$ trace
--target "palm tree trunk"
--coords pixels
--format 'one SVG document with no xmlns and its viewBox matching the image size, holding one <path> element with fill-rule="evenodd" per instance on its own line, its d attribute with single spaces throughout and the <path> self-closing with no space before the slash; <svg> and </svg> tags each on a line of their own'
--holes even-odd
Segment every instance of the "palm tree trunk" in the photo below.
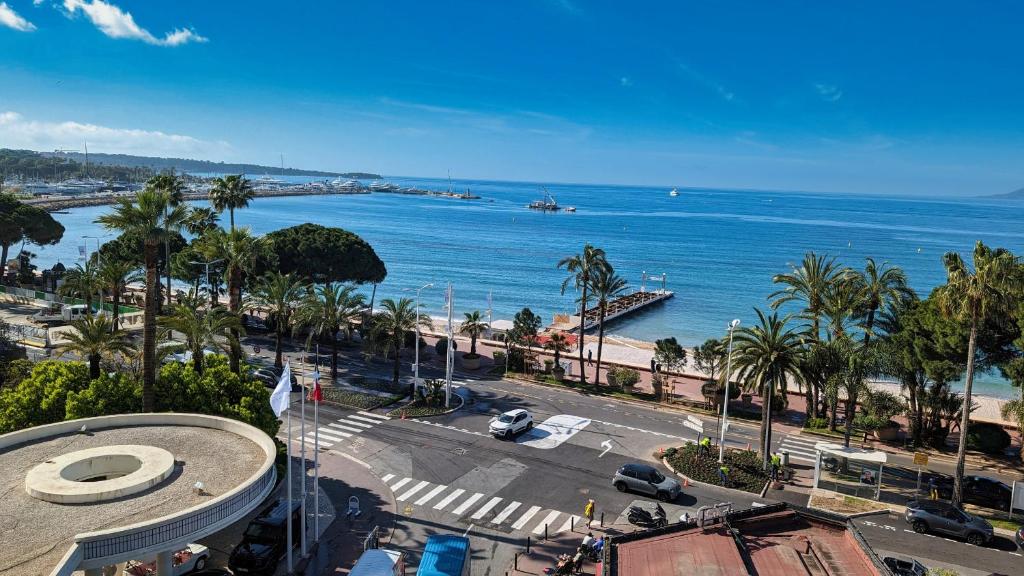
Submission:
<svg viewBox="0 0 1024 576">
<path fill-rule="evenodd" d="M 230 226 L 231 232 L 234 232 L 235 228 L 234 210 L 233 206 L 229 208 L 230 222 Z"/>
<path fill-rule="evenodd" d="M 282 348 L 283 330 L 280 319 L 276 328 L 275 343 L 276 350 L 275 357 L 275 367 L 280 369 L 283 366 L 282 361 Z"/>
<path fill-rule="evenodd" d="M 835 432 L 837 427 L 837 423 L 836 422 L 837 418 L 838 404 L 838 392 L 835 397 L 830 402 L 829 431 Z"/>
<path fill-rule="evenodd" d="M 579 350 L 580 380 L 580 384 L 586 384 L 586 379 L 584 357 L 584 344 L 585 322 L 587 307 L 587 283 L 588 279 L 585 278 L 583 282 L 581 304 L 578 350 Z"/>
<path fill-rule="evenodd" d="M 871 333 L 873 328 L 873 324 L 874 318 L 876 311 L 875 307 L 871 307 L 868 312 L 865 323 L 864 345 L 865 347 L 869 344 Z"/>
<path fill-rule="evenodd" d="M 595 376 L 595 385 L 600 385 L 600 375 L 601 367 L 604 331 L 604 323 L 606 311 L 606 305 L 602 304 L 600 309 L 599 328 L 599 334 L 597 354 L 597 360 Z"/>
<path fill-rule="evenodd" d="M 156 326 L 157 310 L 159 305 L 158 296 L 158 288 L 159 280 L 157 272 L 157 262 L 158 246 L 155 240 L 146 240 L 144 244 L 144 260 L 146 271 L 146 291 L 144 311 L 143 340 L 143 381 L 142 386 L 143 412 L 155 412 L 156 350 Z"/>
<path fill-rule="evenodd" d="M 909 422 L 912 440 L 915 447 L 920 445 L 921 425 L 919 404 L 917 396 L 917 387 L 915 382 L 915 385 L 907 387 L 910 417 Z"/>
<path fill-rule="evenodd" d="M 395 336 L 395 342 L 393 370 L 393 383 L 396 387 L 399 383 L 400 367 L 400 355 L 401 349 L 396 343 L 400 340 L 396 340 L 402 336 Z M 412 385 L 413 397 L 415 399 L 415 380 Z M 448 346 L 452 346 L 452 342 L 448 342 Z"/>
<path fill-rule="evenodd" d="M 9 243 L 3 243 L 0 247 L 0 277 L 6 274 L 6 269 L 7 261 L 9 253 Z"/>
<path fill-rule="evenodd" d="M 90 380 L 94 380 L 100 378 L 100 364 L 101 356 L 98 354 L 89 355 L 89 368 Z"/>
<path fill-rule="evenodd" d="M 116 332 L 118 328 L 119 316 L 120 294 L 120 288 L 115 286 L 112 292 L 112 332 Z"/>
<path fill-rule="evenodd" d="M 975 365 L 975 351 L 977 334 L 978 314 L 976 303 L 972 309 L 967 364 L 967 372 L 963 399 L 960 436 L 957 457 L 957 462 L 954 479 L 954 487 L 952 501 L 953 506 L 959 507 L 962 501 L 963 489 L 963 478 L 965 470 L 965 455 L 970 416 L 972 389 Z"/>
<path fill-rule="evenodd" d="M 806 401 L 807 405 L 805 409 L 805 418 L 818 417 L 818 401 L 819 397 L 818 384 L 816 381 L 808 382 L 806 393 Z M 817 315 L 814 315 L 812 323 L 813 341 L 818 343 L 819 337 L 819 319 Z"/>
<path fill-rule="evenodd" d="M 229 308 L 233 313 L 238 314 L 241 306 L 241 270 L 236 266 L 229 271 Z M 231 331 L 232 340 L 229 358 L 230 369 L 233 373 L 240 374 L 240 365 L 241 347 L 239 341 L 240 335 L 238 329 L 232 328 Z"/>
<path fill-rule="evenodd" d="M 338 349 L 337 334 L 337 327 L 332 327 L 330 339 L 331 343 L 332 356 L 331 361 L 331 369 L 332 381 L 337 380 Z"/>
<path fill-rule="evenodd" d="M 760 445 L 758 451 L 762 453 L 762 461 L 765 466 L 768 461 L 768 456 L 765 447 L 770 445 L 768 441 L 770 437 L 770 426 L 771 412 L 770 405 L 773 382 L 770 376 L 762 387 L 762 415 L 760 431 Z"/>
</svg>

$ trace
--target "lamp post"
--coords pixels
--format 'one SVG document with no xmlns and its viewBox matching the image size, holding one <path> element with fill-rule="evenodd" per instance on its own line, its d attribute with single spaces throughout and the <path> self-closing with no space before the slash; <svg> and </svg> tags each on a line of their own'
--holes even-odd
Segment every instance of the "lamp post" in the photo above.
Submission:
<svg viewBox="0 0 1024 576">
<path fill-rule="evenodd" d="M 420 293 L 422 290 L 433 286 L 433 283 L 429 283 L 416 289 L 407 288 L 402 291 L 408 291 L 415 290 L 416 294 L 416 298 L 414 304 L 416 311 L 415 334 L 415 338 L 414 385 L 413 392 L 415 393 L 419 385 L 419 359 L 420 337 L 419 312 L 419 303 Z"/>
<path fill-rule="evenodd" d="M 213 288 L 210 284 L 210 266 L 218 263 L 223 261 L 223 259 L 218 259 L 211 261 L 207 262 L 195 261 L 188 262 L 193 265 L 201 265 L 205 267 L 205 271 L 206 281 L 211 290 L 211 307 L 213 303 L 212 296 L 212 292 Z"/>
<path fill-rule="evenodd" d="M 732 355 L 733 333 L 735 329 L 740 325 L 740 319 L 735 319 L 729 323 L 728 333 L 729 339 L 728 338 L 727 364 L 725 375 L 725 393 L 723 399 L 723 407 L 722 426 L 720 431 L 719 452 L 719 457 L 718 462 L 721 464 L 724 460 L 724 446 L 725 434 L 728 424 L 727 420 L 728 414 L 729 392 L 729 388 L 731 373 L 731 361 Z"/>
</svg>

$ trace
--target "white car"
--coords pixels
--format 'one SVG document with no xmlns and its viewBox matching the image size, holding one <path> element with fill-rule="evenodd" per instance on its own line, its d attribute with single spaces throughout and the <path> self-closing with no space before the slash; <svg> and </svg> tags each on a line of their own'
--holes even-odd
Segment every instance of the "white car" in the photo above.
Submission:
<svg viewBox="0 0 1024 576">
<path fill-rule="evenodd" d="M 533 419 L 531 414 L 525 409 L 515 409 L 503 413 L 491 419 L 489 426 L 489 432 L 496 437 L 505 438 L 509 438 L 520 432 L 532 429 L 533 425 Z"/>
<path fill-rule="evenodd" d="M 174 553 L 172 557 L 173 576 L 181 576 L 193 571 L 205 568 L 209 559 L 209 551 L 207 547 L 199 544 L 191 543 L 185 548 Z M 130 560 L 126 562 L 123 573 L 124 576 L 154 576 L 156 572 L 156 559 L 145 561 Z"/>
</svg>

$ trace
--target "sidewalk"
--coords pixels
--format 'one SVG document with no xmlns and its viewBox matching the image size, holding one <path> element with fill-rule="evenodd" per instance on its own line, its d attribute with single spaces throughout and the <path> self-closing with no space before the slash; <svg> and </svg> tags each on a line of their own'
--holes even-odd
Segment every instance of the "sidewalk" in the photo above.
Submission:
<svg viewBox="0 0 1024 576">
<path fill-rule="evenodd" d="M 508 567 L 507 572 L 510 576 L 520 574 L 542 576 L 546 574 L 553 574 L 558 557 L 562 554 L 574 555 L 588 531 L 596 538 L 619 535 L 634 530 L 632 526 L 607 526 L 601 529 L 595 523 L 594 527 L 588 530 L 585 525 L 576 528 L 574 532 L 565 532 L 546 541 L 538 541 L 531 546 L 530 554 L 525 554 L 525 550 L 519 554 L 517 569 L 514 561 Z M 596 576 L 596 564 L 586 560 L 581 575 Z"/>
</svg>

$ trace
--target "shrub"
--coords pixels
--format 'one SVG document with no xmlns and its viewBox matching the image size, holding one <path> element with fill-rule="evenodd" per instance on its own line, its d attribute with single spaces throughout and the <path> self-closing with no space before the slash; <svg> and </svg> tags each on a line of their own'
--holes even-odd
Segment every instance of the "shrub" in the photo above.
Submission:
<svg viewBox="0 0 1024 576">
<path fill-rule="evenodd" d="M 674 447 L 670 447 L 665 450 L 663 454 L 665 458 L 670 458 L 676 454 L 677 450 L 678 449 Z"/>
<path fill-rule="evenodd" d="M 730 449 L 725 451 L 725 463 L 729 470 L 729 487 L 755 493 L 759 493 L 769 479 L 768 473 L 762 469 L 762 462 L 756 452 Z M 670 456 L 665 455 L 673 469 L 692 479 L 710 484 L 721 485 L 718 473 L 717 451 L 710 456 L 698 456 L 698 448 L 696 444 L 687 444 L 676 451 Z"/>
<path fill-rule="evenodd" d="M 447 353 L 448 339 L 447 337 L 441 337 L 435 345 L 435 350 L 439 357 L 445 357 Z M 457 341 L 453 345 L 454 350 L 458 351 Z"/>
<path fill-rule="evenodd" d="M 635 385 L 640 379 L 640 375 L 638 371 L 630 368 L 616 366 L 610 370 L 610 371 L 618 385 L 625 387 Z"/>
<path fill-rule="evenodd" d="M 141 383 L 130 376 L 122 373 L 113 373 L 113 375 L 103 372 L 98 379 L 92 381 L 87 388 L 78 392 L 69 392 L 66 403 L 66 419 L 75 419 L 116 414 L 140 412 L 142 408 L 142 390 Z"/>
<path fill-rule="evenodd" d="M 85 389 L 89 386 L 88 368 L 84 363 L 49 360 L 37 363 L 33 368 L 29 376 L 13 387 L 0 390 L 0 433 L 6 433 L 30 427 L 62 421 L 66 419 L 66 402 L 69 394 Z"/>
<path fill-rule="evenodd" d="M 819 429 L 826 428 L 828 422 L 826 418 L 808 418 L 805 424 L 805 428 Z"/>
<path fill-rule="evenodd" d="M 969 425 L 967 436 L 967 448 L 977 450 L 989 454 L 1002 454 L 1011 443 L 1011 439 L 1009 435 L 1001 426 L 990 423 L 976 422 Z"/>
</svg>

